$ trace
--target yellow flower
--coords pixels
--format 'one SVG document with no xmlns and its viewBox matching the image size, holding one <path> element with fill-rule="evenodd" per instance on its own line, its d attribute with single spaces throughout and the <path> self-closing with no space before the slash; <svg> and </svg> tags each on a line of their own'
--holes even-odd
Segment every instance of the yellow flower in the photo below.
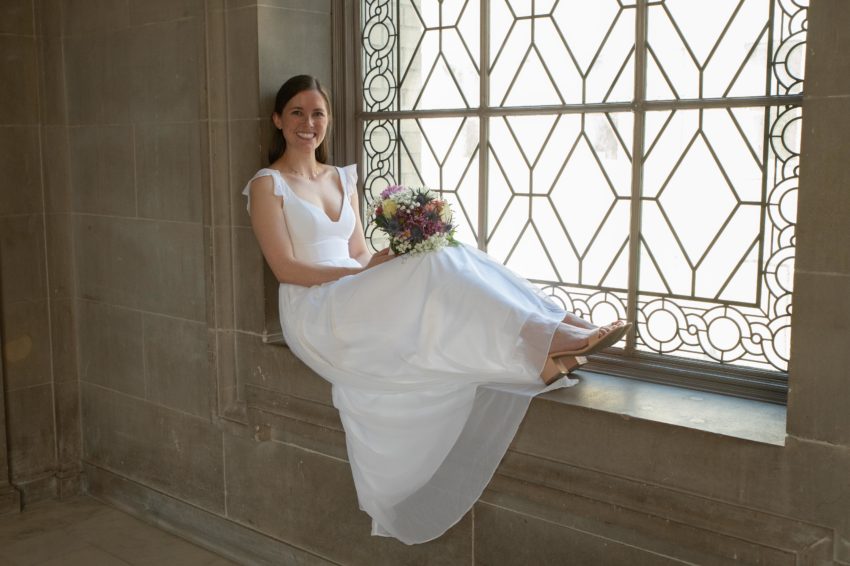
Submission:
<svg viewBox="0 0 850 566">
<path fill-rule="evenodd" d="M 381 205 L 383 212 L 383 216 L 388 219 L 392 217 L 396 213 L 397 209 L 397 205 L 393 200 L 389 199 L 383 200 Z"/>
<path fill-rule="evenodd" d="M 452 212 L 448 202 L 443 202 L 440 212 L 441 219 L 444 223 L 449 224 L 452 220 Z"/>
</svg>

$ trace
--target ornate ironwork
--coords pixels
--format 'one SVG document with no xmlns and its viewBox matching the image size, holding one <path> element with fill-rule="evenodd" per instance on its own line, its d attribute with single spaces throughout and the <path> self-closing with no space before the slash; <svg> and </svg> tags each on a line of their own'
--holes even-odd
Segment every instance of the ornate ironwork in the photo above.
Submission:
<svg viewBox="0 0 850 566">
<path fill-rule="evenodd" d="M 638 324 L 625 353 L 637 350 L 783 371 L 787 369 L 794 249 L 799 133 L 807 5 L 805 0 L 731 0 L 720 4 L 687 0 L 601 0 L 581 9 L 569 0 L 362 0 L 364 188 L 368 201 L 389 183 L 425 185 L 445 191 L 461 218 L 461 239 L 482 248 L 533 281 L 569 309 L 600 322 L 632 312 Z"/>
</svg>

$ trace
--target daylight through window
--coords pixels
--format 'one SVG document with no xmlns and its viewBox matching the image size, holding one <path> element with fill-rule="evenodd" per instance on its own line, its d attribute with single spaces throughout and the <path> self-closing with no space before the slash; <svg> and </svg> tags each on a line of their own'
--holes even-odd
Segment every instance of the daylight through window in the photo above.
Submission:
<svg viewBox="0 0 850 566">
<path fill-rule="evenodd" d="M 784 372 L 788 365 L 802 87 L 807 1 L 801 0 L 547 0 L 363 0 L 360 4 L 362 109 L 358 114 L 363 143 L 364 183 L 367 201 L 393 182 L 439 189 L 453 203 L 461 239 L 484 250 L 542 288 L 569 309 L 603 323 L 618 317 L 636 321 L 636 331 L 622 346 L 627 357 L 657 354 Z"/>
</svg>

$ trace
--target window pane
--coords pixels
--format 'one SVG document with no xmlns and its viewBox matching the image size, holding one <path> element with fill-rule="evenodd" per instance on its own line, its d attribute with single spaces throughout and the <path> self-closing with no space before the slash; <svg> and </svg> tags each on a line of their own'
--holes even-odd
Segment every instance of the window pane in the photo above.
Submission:
<svg viewBox="0 0 850 566">
<path fill-rule="evenodd" d="M 490 122 L 490 155 L 488 171 L 488 219 L 487 252 L 522 275 L 540 283 L 557 285 L 570 284 L 622 290 L 627 288 L 629 215 L 631 178 L 631 136 L 633 120 L 631 113 L 552 114 L 492 118 Z"/>
<path fill-rule="evenodd" d="M 375 0 L 363 2 L 363 78 L 364 110 L 369 111 L 475 107 L 479 105 L 479 39 L 480 21 L 478 1 L 469 0 L 445 0 L 441 2 L 418 0 L 405 0 L 397 1 Z"/>
<path fill-rule="evenodd" d="M 616 0 L 597 0 L 590 5 L 583 0 L 564 0 L 558 2 L 498 0 L 490 3 L 490 93 L 492 106 L 520 106 L 589 103 L 632 100 L 634 75 L 633 63 L 635 12 L 634 7 L 623 6 Z"/>
<path fill-rule="evenodd" d="M 799 160 L 800 110 L 795 107 L 774 107 L 648 112 L 642 207 L 638 349 L 786 371 L 789 350 L 794 228 L 796 217 L 797 173 Z M 764 119 L 768 119 L 770 144 L 764 148 Z"/>
<path fill-rule="evenodd" d="M 456 238 L 473 246 L 477 246 L 479 179 L 478 150 L 479 122 L 477 118 L 456 117 L 401 120 L 377 120 L 366 122 L 364 132 L 365 174 L 364 185 L 367 202 L 371 202 L 387 185 L 400 184 L 417 187 L 422 186 L 438 191 L 451 203 L 457 228 Z M 366 231 L 373 246 L 379 249 L 385 245 L 376 234 Z"/>
<path fill-rule="evenodd" d="M 718 98 L 728 96 L 758 96 L 801 92 L 804 53 L 806 9 L 795 2 L 784 0 L 720 0 L 713 2 L 695 2 L 691 0 L 665 0 L 648 7 L 647 100 L 683 98 Z M 768 58 L 769 50 L 775 59 L 768 86 L 768 74 L 771 70 Z M 772 8 L 774 12 L 773 26 L 770 21 Z"/>
</svg>

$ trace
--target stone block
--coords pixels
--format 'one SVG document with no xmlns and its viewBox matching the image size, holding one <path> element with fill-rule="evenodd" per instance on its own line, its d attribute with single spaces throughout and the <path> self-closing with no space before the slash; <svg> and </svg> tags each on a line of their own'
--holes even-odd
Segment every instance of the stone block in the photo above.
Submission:
<svg viewBox="0 0 850 566">
<path fill-rule="evenodd" d="M 35 30 L 33 18 L 33 0 L 6 0 L 0 6 L 0 34 L 35 35 Z"/>
<path fill-rule="evenodd" d="M 236 371 L 240 383 L 253 385 L 331 406 L 331 387 L 329 383 L 317 375 L 302 362 L 287 347 L 263 343 L 257 335 L 236 332 Z"/>
<path fill-rule="evenodd" d="M 6 391 L 8 450 L 9 456 L 10 476 L 13 483 L 23 483 L 36 478 L 52 470 L 55 465 L 55 443 L 52 388 L 50 384 Z"/>
<path fill-rule="evenodd" d="M 265 316 L 264 312 L 263 257 L 253 232 L 250 228 L 233 227 L 234 262 L 235 278 L 234 276 L 235 318 L 235 329 L 258 333 L 263 333 Z"/>
<path fill-rule="evenodd" d="M 196 121 L 205 113 L 204 60 L 203 27 L 198 19 L 184 19 L 132 28 L 128 37 L 128 51 L 130 71 L 130 117 L 137 122 Z"/>
<path fill-rule="evenodd" d="M 129 5 L 128 0 L 63 0 L 62 12 L 63 16 L 63 30 L 66 35 L 78 35 L 109 32 L 125 28 L 129 25 Z"/>
<path fill-rule="evenodd" d="M 144 337 L 145 369 L 148 387 L 148 400 L 167 407 L 190 413 L 203 418 L 210 418 L 213 389 L 213 374 L 210 370 L 208 362 L 207 330 L 205 323 L 189 321 L 154 315 L 144 315 Z"/>
<path fill-rule="evenodd" d="M 214 226 L 229 226 L 232 213 L 231 206 L 234 198 L 231 192 L 231 185 L 229 173 L 229 135 L 227 122 L 221 121 L 210 121 L 209 126 L 209 151 L 205 156 L 208 160 L 211 169 L 208 189 L 211 197 L 211 221 Z"/>
<path fill-rule="evenodd" d="M 35 36 L 0 35 L 0 52 L 3 56 L 0 60 L 0 77 L 5 77 L 0 83 L 0 125 L 36 125 L 39 119 L 38 108 L 38 54 Z"/>
<path fill-rule="evenodd" d="M 54 390 L 57 439 L 57 463 L 63 475 L 77 483 L 80 481 L 75 477 L 78 473 L 82 448 L 79 393 L 80 385 L 78 381 L 67 381 L 54 384 Z"/>
<path fill-rule="evenodd" d="M 74 283 L 73 264 L 73 252 L 72 239 L 73 233 L 71 215 L 64 213 L 46 215 L 47 259 L 48 285 L 50 297 L 58 299 L 62 298 L 66 299 L 73 296 Z"/>
<path fill-rule="evenodd" d="M 845 97 L 806 99 L 804 106 L 796 237 L 796 269 L 850 275 L 850 246 L 835 244 L 850 241 L 850 225 L 847 221 L 847 212 L 850 208 L 850 170 L 846 165 L 846 133 L 850 127 L 850 96 Z"/>
<path fill-rule="evenodd" d="M 7 484 L 3 487 L 0 487 L 0 518 L 9 515 L 17 515 L 21 510 L 20 492 L 16 489 Z M 0 462 L 5 465 L 5 461 L 0 460 Z"/>
<path fill-rule="evenodd" d="M 570 564 L 649 565 L 681 564 L 679 560 L 617 542 L 602 535 L 572 529 L 564 525 L 554 524 L 534 517 L 486 504 L 478 503 L 475 508 L 475 565 L 486 566 L 497 566 L 511 564 Z"/>
<path fill-rule="evenodd" d="M 129 31 L 125 30 L 104 35 L 64 37 L 65 88 L 66 92 L 68 123 L 74 125 L 127 123 L 130 118 L 130 76 Z M 80 7 L 80 12 L 88 11 Z"/>
<path fill-rule="evenodd" d="M 61 36 L 63 32 L 62 27 L 63 16 L 62 11 L 62 0 L 39 0 L 34 2 L 36 29 L 37 34 L 49 38 L 57 38 Z"/>
<path fill-rule="evenodd" d="M 407 546 L 393 539 L 372 537 L 370 517 L 358 509 L 350 468 L 346 462 L 275 442 L 262 442 L 225 436 L 228 516 L 238 522 L 298 547 L 325 557 L 334 562 L 355 565 L 404 564 L 455 565 L 471 561 L 471 522 L 467 517 L 437 540 L 419 545 Z"/>
<path fill-rule="evenodd" d="M 229 125 L 230 145 L 230 186 L 229 193 L 231 212 L 230 223 L 234 226 L 250 226 L 250 218 L 247 212 L 247 198 L 241 193 L 257 171 L 267 165 L 267 157 L 262 150 L 265 138 L 271 138 L 272 130 L 269 119 L 245 120 L 231 121 Z"/>
<path fill-rule="evenodd" d="M 232 329 L 234 325 L 234 272 L 232 242 L 232 232 L 229 226 L 212 228 L 213 246 L 215 309 L 214 327 L 222 329 Z"/>
<path fill-rule="evenodd" d="M 144 367 L 142 313 L 106 304 L 82 300 L 77 301 L 80 380 L 95 384 L 131 395 L 144 398 L 146 393 Z"/>
<path fill-rule="evenodd" d="M 228 108 L 230 119 L 255 119 L 259 117 L 269 117 L 271 109 L 260 108 L 258 53 L 259 44 L 258 33 L 258 15 L 256 5 L 227 11 L 227 23 L 226 27 Z"/>
<path fill-rule="evenodd" d="M 0 299 L 4 305 L 19 301 L 40 300 L 47 297 L 46 274 L 44 257 L 44 217 L 36 214 L 22 216 L 0 217 L 0 288 L 2 292 Z"/>
<path fill-rule="evenodd" d="M 850 385 L 847 378 L 850 361 L 850 322 L 850 275 L 827 274 L 798 271 L 795 279 L 794 310 L 792 318 L 792 345 L 789 378 L 788 432 L 792 435 L 850 447 L 850 412 L 846 408 L 850 402 Z"/>
<path fill-rule="evenodd" d="M 51 381 L 51 354 L 48 303 L 45 299 L 36 301 L 20 301 L 3 306 L 2 318 L 3 362 L 5 387 L 6 391 L 46 384 Z"/>
<path fill-rule="evenodd" d="M 130 25 L 141 25 L 194 17 L 202 17 L 204 13 L 204 0 L 130 0 Z"/>
<path fill-rule="evenodd" d="M 209 339 L 214 340 L 216 350 L 214 358 L 218 400 L 218 415 L 224 415 L 234 409 L 238 399 L 237 380 L 235 366 L 235 332 L 222 330 L 210 331 L 215 337 Z"/>
<path fill-rule="evenodd" d="M 58 34 L 54 36 L 41 37 L 39 43 L 40 57 L 39 61 L 40 67 L 39 80 L 40 114 L 42 125 L 56 125 L 65 124 L 67 120 L 67 110 L 65 96 L 65 80 L 63 69 L 62 39 Z"/>
<path fill-rule="evenodd" d="M 265 7 L 284 8 L 295 10 L 308 11 L 326 13 L 330 12 L 331 0 L 234 0 L 227 0 L 227 5 L 228 9 L 235 9 L 261 5 Z"/>
<path fill-rule="evenodd" d="M 268 118 L 273 110 L 275 96 L 282 83 L 292 76 L 300 74 L 310 74 L 316 76 L 326 87 L 330 89 L 332 72 L 331 39 L 331 18 L 328 12 L 305 11 L 298 9 L 286 9 L 266 6 L 265 1 L 257 10 L 259 44 L 260 116 Z M 287 53 L 287 57 L 280 57 L 280 53 Z M 286 33 L 280 33 L 276 30 L 286 30 Z"/>
<path fill-rule="evenodd" d="M 850 492 L 847 488 L 847 472 L 850 468 L 850 450 L 843 446 L 837 446 L 827 443 L 796 438 L 791 435 L 786 444 L 786 457 L 777 467 L 768 471 L 775 497 L 767 504 L 778 513 L 823 525 L 828 525 L 835 529 L 837 559 L 850 559 L 850 517 L 847 512 L 850 507 Z"/>
<path fill-rule="evenodd" d="M 64 126 L 43 126 L 41 139 L 42 145 L 42 156 L 46 165 L 42 168 L 44 188 L 45 208 L 47 213 L 66 213 L 72 211 L 70 175 L 68 129 Z"/>
<path fill-rule="evenodd" d="M 215 282 L 216 275 L 215 271 L 213 241 L 213 228 L 205 222 L 203 226 L 203 247 L 206 253 L 204 260 L 204 275 L 205 305 L 204 319 L 207 323 L 207 327 L 214 328 L 216 323 Z"/>
<path fill-rule="evenodd" d="M 34 213 L 41 211 L 41 194 L 39 132 L 38 126 L 0 126 L 0 179 L 3 179 L 3 197 L 0 201 L 0 216 L 4 215 Z"/>
<path fill-rule="evenodd" d="M 595 535 L 635 548 L 697 564 L 725 563 L 736 560 L 749 564 L 797 564 L 798 559 L 809 559 L 809 563 L 818 563 L 816 557 L 824 558 L 822 554 L 811 551 L 822 540 L 830 540 L 832 533 L 827 529 L 752 508 L 646 483 L 628 480 L 596 470 L 564 465 L 520 454 L 509 453 L 480 501 L 548 522 Z"/>
<path fill-rule="evenodd" d="M 64 300 L 63 298 L 50 300 L 50 324 L 53 379 L 55 383 L 72 382 L 77 381 L 78 377 L 77 370 L 77 341 L 75 299 L 69 298 Z"/>
<path fill-rule="evenodd" d="M 129 397 L 86 383 L 81 383 L 81 395 L 84 447 L 84 461 L 109 470 L 126 478 L 181 499 L 198 507 L 220 514 L 224 514 L 224 487 L 221 432 L 206 420 L 170 410 L 139 399 Z"/>
<path fill-rule="evenodd" d="M 198 321 L 203 320 L 205 314 L 203 227 L 197 224 L 87 216 L 76 216 L 75 221 L 75 252 L 78 281 L 78 293 L 80 297 Z"/>
<path fill-rule="evenodd" d="M 331 0 L 263 0 L 258 3 L 266 7 L 270 7 L 329 14 L 331 11 Z"/>
<path fill-rule="evenodd" d="M 112 125 L 110 126 L 84 126 L 74 127 L 69 130 L 70 175 L 72 191 L 72 205 L 75 212 L 130 216 L 135 216 L 137 211 L 133 155 L 133 132 L 131 125 Z"/>
<path fill-rule="evenodd" d="M 225 0 L 226 9 L 231 10 L 236 10 L 241 8 L 252 7 L 256 7 L 258 3 L 258 0 Z"/>
<path fill-rule="evenodd" d="M 751 491 L 756 500 L 774 497 L 762 474 L 781 460 L 783 447 L 754 442 L 594 409 L 568 406 L 554 399 L 536 398 L 532 403 L 511 446 L 512 450 L 601 471 L 640 481 L 656 481 L 662 477 L 664 485 L 727 500 L 736 500 L 739 489 Z M 582 384 L 564 394 L 575 394 Z"/>
<path fill-rule="evenodd" d="M 226 120 L 228 108 L 227 95 L 228 86 L 227 63 L 226 25 L 227 15 L 222 7 L 215 7 L 208 2 L 206 17 L 207 66 L 208 77 L 207 81 L 209 112 L 209 120 Z"/>
<path fill-rule="evenodd" d="M 807 49 L 806 72 L 804 89 L 806 94 L 812 96 L 829 96 L 850 94 L 850 58 L 846 56 L 850 49 L 850 38 L 846 32 L 850 27 L 850 4 L 843 0 L 819 0 L 808 7 L 807 22 Z"/>
<path fill-rule="evenodd" d="M 21 494 L 22 505 L 25 510 L 28 506 L 39 502 L 56 499 L 58 491 L 58 484 L 56 476 L 52 470 L 48 470 L 30 478 L 18 478 L 15 482 L 16 488 L 20 490 Z"/>
<path fill-rule="evenodd" d="M 103 469 L 88 465 L 86 469 L 87 486 L 89 493 L 110 505 L 175 534 L 182 538 L 208 548 L 241 564 L 297 564 L 301 566 L 324 566 L 332 563 L 319 557 L 261 534 L 216 514 L 208 512 L 157 491 L 121 477 Z"/>
<path fill-rule="evenodd" d="M 135 146 L 136 184 L 138 196 L 138 216 L 159 219 L 198 222 L 202 222 L 201 150 L 198 123 L 165 124 L 147 123 L 135 126 Z"/>
<path fill-rule="evenodd" d="M 247 414 L 256 438 L 270 439 L 344 460 L 348 458 L 343 427 L 337 410 L 325 403 L 310 401 L 246 383 L 245 394 L 247 406 Z"/>
</svg>

